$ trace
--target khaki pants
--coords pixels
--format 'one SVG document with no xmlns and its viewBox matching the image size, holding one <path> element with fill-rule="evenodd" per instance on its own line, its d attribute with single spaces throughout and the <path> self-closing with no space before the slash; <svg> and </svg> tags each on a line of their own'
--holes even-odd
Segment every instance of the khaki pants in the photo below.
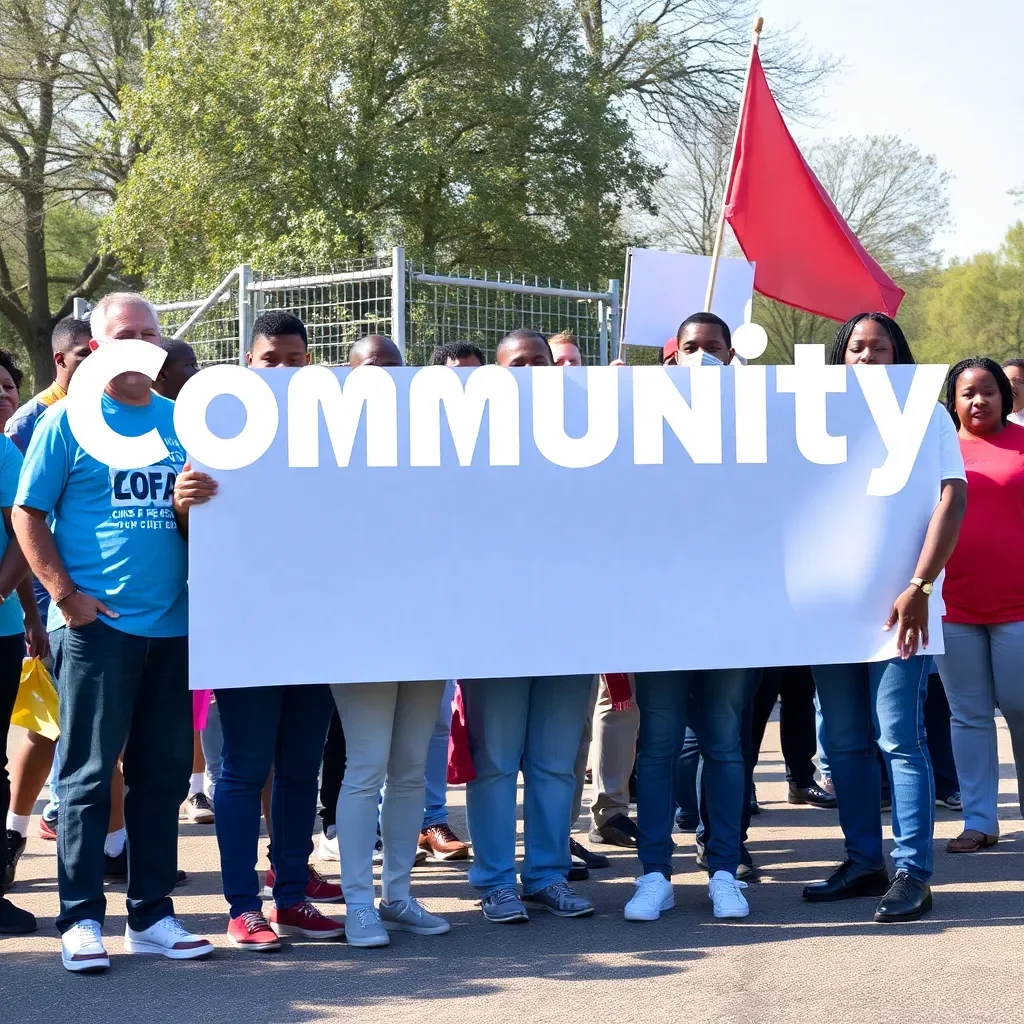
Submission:
<svg viewBox="0 0 1024 1024">
<path fill-rule="evenodd" d="M 640 716 L 635 701 L 635 678 L 630 674 L 629 679 L 634 698 L 631 708 L 626 711 L 615 711 L 603 675 L 595 684 L 591 707 L 592 711 L 585 724 L 576 764 L 577 791 L 574 806 L 573 825 L 580 815 L 585 771 L 589 762 L 593 776 L 593 797 L 590 808 L 594 827 L 599 828 L 618 814 L 629 815 L 629 781 L 635 759 Z"/>
</svg>

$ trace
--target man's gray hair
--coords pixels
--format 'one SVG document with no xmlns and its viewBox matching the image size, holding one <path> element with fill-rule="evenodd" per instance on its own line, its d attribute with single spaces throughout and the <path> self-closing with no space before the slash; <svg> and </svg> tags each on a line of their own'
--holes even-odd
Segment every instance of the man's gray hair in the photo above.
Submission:
<svg viewBox="0 0 1024 1024">
<path fill-rule="evenodd" d="M 125 305 L 138 305 L 147 307 L 152 314 L 155 323 L 159 324 L 159 319 L 154 306 L 140 294 L 135 292 L 114 292 L 103 297 L 93 308 L 90 315 L 90 329 L 92 338 L 101 341 L 109 340 L 106 335 L 108 310 L 113 307 Z"/>
</svg>

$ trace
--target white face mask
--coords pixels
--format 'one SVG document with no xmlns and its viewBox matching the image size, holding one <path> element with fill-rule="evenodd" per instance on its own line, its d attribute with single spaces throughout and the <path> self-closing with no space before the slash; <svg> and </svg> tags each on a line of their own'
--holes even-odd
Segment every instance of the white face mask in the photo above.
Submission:
<svg viewBox="0 0 1024 1024">
<path fill-rule="evenodd" d="M 702 349 L 699 349 L 692 353 L 683 354 L 680 359 L 678 365 L 683 366 L 696 366 L 705 365 L 720 366 L 724 365 L 722 361 L 711 355 Z"/>
</svg>

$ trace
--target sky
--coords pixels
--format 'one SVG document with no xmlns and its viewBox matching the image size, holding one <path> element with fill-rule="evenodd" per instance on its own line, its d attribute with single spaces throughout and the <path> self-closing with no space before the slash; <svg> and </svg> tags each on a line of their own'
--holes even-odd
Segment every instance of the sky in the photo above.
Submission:
<svg viewBox="0 0 1024 1024">
<path fill-rule="evenodd" d="M 1024 58 L 1020 49 L 1024 4 L 1018 0 L 760 0 L 759 11 L 766 21 L 760 51 L 770 51 L 772 26 L 790 28 L 818 52 L 826 52 L 842 63 L 823 88 L 816 122 L 790 126 L 799 141 L 846 135 L 896 134 L 936 157 L 939 166 L 954 175 L 949 187 L 952 224 L 937 240 L 947 257 L 966 258 L 979 251 L 997 248 L 1011 224 L 1024 217 L 1024 205 L 1007 194 L 1009 189 L 1024 186 Z"/>
</svg>

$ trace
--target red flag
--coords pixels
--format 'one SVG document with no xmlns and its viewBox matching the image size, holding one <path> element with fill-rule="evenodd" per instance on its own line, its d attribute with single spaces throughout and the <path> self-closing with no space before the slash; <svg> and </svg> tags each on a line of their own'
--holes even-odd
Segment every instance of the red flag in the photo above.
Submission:
<svg viewBox="0 0 1024 1024">
<path fill-rule="evenodd" d="M 794 307 L 843 322 L 859 312 L 884 311 L 894 317 L 904 293 L 862 246 L 803 157 L 788 130 L 771 93 L 755 47 L 725 202 L 725 214 L 747 259 L 756 263 L 754 286 L 759 293 Z"/>
</svg>

